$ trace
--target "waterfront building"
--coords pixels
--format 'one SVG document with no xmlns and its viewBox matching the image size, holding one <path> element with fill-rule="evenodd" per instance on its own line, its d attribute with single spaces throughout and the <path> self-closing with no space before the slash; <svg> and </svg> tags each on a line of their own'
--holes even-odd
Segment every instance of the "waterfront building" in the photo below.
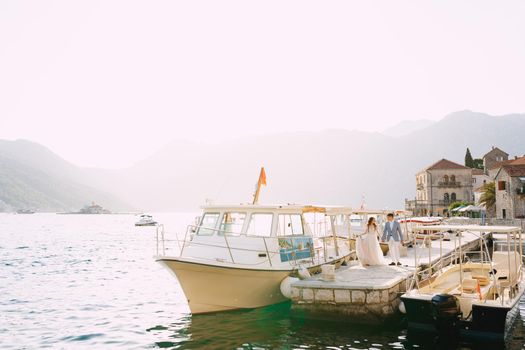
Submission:
<svg viewBox="0 0 525 350">
<path fill-rule="evenodd" d="M 486 184 L 491 182 L 492 178 L 485 171 L 481 169 L 472 169 L 472 180 L 473 192 L 475 192 L 480 189 Z"/>
<path fill-rule="evenodd" d="M 500 163 L 508 160 L 510 155 L 499 148 L 492 145 L 492 149 L 482 157 L 485 173 L 486 173 L 498 163 Z"/>
<path fill-rule="evenodd" d="M 456 163 L 446 159 L 442 159 L 416 174 L 416 198 L 413 200 L 406 200 L 405 205 L 406 209 L 411 211 L 416 215 L 427 216 L 446 216 L 448 213 L 448 208 L 452 203 L 461 201 L 470 203 L 474 201 L 473 192 L 473 169 Z"/>
<path fill-rule="evenodd" d="M 496 198 L 496 217 L 499 219 L 508 219 L 525 218 L 525 156 L 509 161 L 503 161 L 494 168 L 490 169 L 490 173 L 494 175 Z"/>
</svg>

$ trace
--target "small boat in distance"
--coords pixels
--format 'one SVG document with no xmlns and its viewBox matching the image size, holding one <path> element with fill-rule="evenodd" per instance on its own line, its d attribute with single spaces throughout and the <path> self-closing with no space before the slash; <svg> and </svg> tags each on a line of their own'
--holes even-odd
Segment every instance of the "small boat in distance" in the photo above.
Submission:
<svg viewBox="0 0 525 350">
<path fill-rule="evenodd" d="M 104 214 L 110 214 L 112 213 L 108 210 L 99 205 L 94 202 L 93 201 L 91 205 L 86 205 L 78 211 L 77 212 L 73 212 L 57 213 L 58 214 L 85 214 L 89 215 Z"/>
<path fill-rule="evenodd" d="M 109 210 L 105 209 L 101 206 L 92 202 L 92 204 L 90 205 L 88 205 L 80 209 L 79 213 L 82 214 L 109 214 L 111 213 Z"/>
<path fill-rule="evenodd" d="M 36 212 L 30 209 L 20 209 L 15 212 L 18 214 L 33 214 Z"/>
<path fill-rule="evenodd" d="M 153 218 L 151 215 L 145 214 L 141 214 L 143 215 L 140 215 L 139 219 L 135 224 L 135 226 L 156 226 L 157 224 L 157 223 Z"/>
</svg>

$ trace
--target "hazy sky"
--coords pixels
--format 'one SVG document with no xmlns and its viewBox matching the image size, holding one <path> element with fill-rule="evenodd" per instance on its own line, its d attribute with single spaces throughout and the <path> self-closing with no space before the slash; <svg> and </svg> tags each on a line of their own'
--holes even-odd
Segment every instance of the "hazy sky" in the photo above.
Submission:
<svg viewBox="0 0 525 350">
<path fill-rule="evenodd" d="M 14 1 L 0 1 L 0 138 L 12 139 L 23 138 L 40 142 L 74 163 L 87 166 L 121 167 L 147 155 L 175 138 L 199 139 L 236 137 L 249 134 L 293 130 L 316 130 L 330 128 L 381 130 L 402 120 L 423 118 L 438 119 L 453 111 L 467 109 L 497 114 L 525 111 L 525 1 L 517 1 L 292 1 Z"/>
</svg>

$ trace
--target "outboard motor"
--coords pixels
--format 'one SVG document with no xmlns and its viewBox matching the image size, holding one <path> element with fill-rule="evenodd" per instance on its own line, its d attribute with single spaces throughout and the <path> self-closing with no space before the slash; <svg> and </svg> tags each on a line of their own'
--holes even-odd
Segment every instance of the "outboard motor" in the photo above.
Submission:
<svg viewBox="0 0 525 350">
<path fill-rule="evenodd" d="M 432 315 L 436 329 L 440 333 L 455 334 L 459 332 L 459 320 L 460 310 L 457 299 L 453 295 L 445 294 L 439 294 L 432 297 L 431 301 L 432 305 Z"/>
</svg>

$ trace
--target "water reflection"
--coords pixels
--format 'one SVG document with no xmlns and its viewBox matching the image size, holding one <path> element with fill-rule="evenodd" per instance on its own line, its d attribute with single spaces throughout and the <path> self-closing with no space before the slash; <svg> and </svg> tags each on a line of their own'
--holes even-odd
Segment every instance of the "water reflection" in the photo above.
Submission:
<svg viewBox="0 0 525 350">
<path fill-rule="evenodd" d="M 306 320 L 295 312 L 292 314 L 289 302 L 261 309 L 192 316 L 188 315 L 167 326 L 156 326 L 149 329 L 157 338 L 155 345 L 161 348 L 178 349 L 424 349 L 447 350 L 452 349 L 471 350 L 524 349 L 524 339 L 525 329 L 522 319 L 518 319 L 512 336 L 506 344 L 485 343 L 471 344 L 460 344 L 456 340 L 445 337 L 440 338 L 428 334 L 406 331 L 402 321 L 396 323 L 379 326 L 357 325 L 335 320 L 331 322 Z"/>
<path fill-rule="evenodd" d="M 157 346 L 178 349 L 202 349 L 206 348 L 227 349 L 364 349 L 378 348 L 385 349 L 403 349 L 404 331 L 395 326 L 391 328 L 387 326 L 376 327 L 351 325 L 347 323 L 310 321 L 296 315 L 291 318 L 289 302 L 256 310 L 238 311 L 205 315 L 188 316 L 184 318 L 184 322 L 179 321 L 164 328 L 157 326 L 149 329 L 163 340 L 156 342 Z"/>
</svg>

